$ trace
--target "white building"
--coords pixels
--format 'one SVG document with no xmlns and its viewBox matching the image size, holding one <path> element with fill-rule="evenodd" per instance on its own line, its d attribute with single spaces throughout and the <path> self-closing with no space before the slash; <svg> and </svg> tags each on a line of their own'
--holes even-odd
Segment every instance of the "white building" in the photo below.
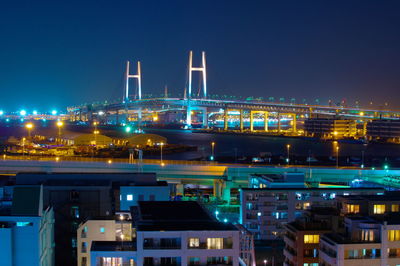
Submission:
<svg viewBox="0 0 400 266">
<path fill-rule="evenodd" d="M 345 218 L 345 225 L 347 234 L 343 235 L 339 234 L 326 234 L 321 237 L 319 254 L 321 266 L 331 266 L 335 265 L 340 266 L 358 266 L 371 265 L 393 266 L 400 265 L 400 215 L 390 216 L 376 218 L 364 217 L 351 217 Z"/>
<path fill-rule="evenodd" d="M 31 186 L 27 187 L 15 187 L 13 192 L 12 207 L 0 208 L 0 261 L 2 266 L 19 266 L 34 265 L 41 266 L 54 265 L 54 219 L 52 207 L 43 208 L 43 194 L 41 186 Z"/>
<path fill-rule="evenodd" d="M 302 216 L 304 212 L 308 210 L 312 207 L 331 207 L 336 206 L 336 196 L 343 195 L 375 195 L 378 193 L 383 193 L 383 189 L 377 188 L 295 188 L 245 188 L 240 190 L 240 200 L 241 204 L 240 213 L 240 223 L 255 235 L 255 240 L 271 240 L 282 237 L 284 230 L 283 224 L 290 222 Z"/>
<path fill-rule="evenodd" d="M 144 201 L 139 203 L 138 207 L 132 210 L 132 227 L 125 239 L 125 226 L 124 230 L 124 238 L 119 237 L 120 233 L 117 221 L 108 223 L 100 221 L 89 221 L 79 227 L 78 236 L 86 231 L 86 242 L 91 242 L 90 251 L 90 262 L 88 259 L 86 265 L 160 265 L 239 265 L 240 247 L 239 230 L 232 225 L 217 221 L 211 216 L 196 202 L 188 202 Z M 104 238 L 100 240 L 99 238 L 95 239 L 101 231 L 104 224 Z M 109 235 L 105 232 L 108 228 L 112 231 Z"/>
</svg>

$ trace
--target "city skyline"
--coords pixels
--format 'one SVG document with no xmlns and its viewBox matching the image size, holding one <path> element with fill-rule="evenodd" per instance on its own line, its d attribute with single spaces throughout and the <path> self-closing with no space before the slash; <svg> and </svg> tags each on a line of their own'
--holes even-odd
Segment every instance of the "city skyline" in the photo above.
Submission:
<svg viewBox="0 0 400 266">
<path fill-rule="evenodd" d="M 182 94 L 187 81 L 187 58 L 189 50 L 193 50 L 195 63 L 199 63 L 201 50 L 207 53 L 208 94 L 265 97 L 284 98 L 288 102 L 293 97 L 300 104 L 305 99 L 310 104 L 318 98 L 321 104 L 327 104 L 329 99 L 336 103 L 344 99 L 351 105 L 357 101 L 366 108 L 372 100 L 374 108 L 385 105 L 395 109 L 399 107 L 395 99 L 398 94 L 400 53 L 396 52 L 400 42 L 396 29 L 400 24 L 397 14 L 400 9 L 400 4 L 393 1 L 359 1 L 327 3 L 299 3 L 291 0 L 279 4 L 261 1 L 243 4 L 239 1 L 197 2 L 188 4 L 182 1 L 109 4 L 73 3 L 56 5 L 46 1 L 34 5 L 28 2 L 6 3 L 1 12 L 1 25 L 0 32 L 4 38 L 0 44 L 1 72 L 0 87 L 3 95 L 0 108 L 11 111 L 24 109 L 46 111 L 82 103 L 118 99 L 122 98 L 124 68 L 126 60 L 142 61 L 143 83 L 143 94 L 163 94 L 165 85 L 172 95 Z"/>
</svg>

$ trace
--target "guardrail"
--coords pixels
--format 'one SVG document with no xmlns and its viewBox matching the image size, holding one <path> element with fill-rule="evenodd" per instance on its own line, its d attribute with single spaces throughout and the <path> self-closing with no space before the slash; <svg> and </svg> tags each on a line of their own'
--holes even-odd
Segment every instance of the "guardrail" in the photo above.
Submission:
<svg viewBox="0 0 400 266">
<path fill-rule="evenodd" d="M 65 156 L 66 157 L 60 156 L 31 156 L 33 155 L 17 156 L 8 155 L 0 157 L 1 161 L 8 160 L 15 160 L 38 161 L 49 161 L 60 162 L 64 161 L 71 162 L 102 162 L 111 164 L 114 163 L 139 164 L 150 164 L 179 165 L 199 165 L 216 166 L 219 164 L 214 161 L 199 161 L 177 160 L 169 160 L 151 159 L 147 159 L 139 160 L 137 159 L 131 160 L 123 158 L 105 158 L 87 157 Z"/>
</svg>

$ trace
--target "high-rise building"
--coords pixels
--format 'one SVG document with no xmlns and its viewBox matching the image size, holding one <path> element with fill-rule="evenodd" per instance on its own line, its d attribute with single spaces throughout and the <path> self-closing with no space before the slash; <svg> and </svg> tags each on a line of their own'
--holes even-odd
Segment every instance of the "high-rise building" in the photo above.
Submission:
<svg viewBox="0 0 400 266">
<path fill-rule="evenodd" d="M 54 265 L 54 214 L 52 208 L 43 204 L 43 186 L 18 186 L 13 188 L 12 202 L 12 206 L 1 206 L 0 211 L 0 264 L 6 266 L 24 266 L 29 265 L 36 266 L 50 266 Z"/>
</svg>

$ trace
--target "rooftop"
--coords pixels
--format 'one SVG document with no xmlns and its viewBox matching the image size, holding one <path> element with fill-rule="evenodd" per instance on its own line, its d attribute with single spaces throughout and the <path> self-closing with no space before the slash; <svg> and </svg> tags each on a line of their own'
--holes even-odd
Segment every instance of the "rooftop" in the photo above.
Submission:
<svg viewBox="0 0 400 266">
<path fill-rule="evenodd" d="M 137 215 L 134 219 L 138 231 L 201 231 L 205 230 L 218 231 L 237 231 L 238 229 L 231 224 L 220 222 L 209 215 L 207 211 L 202 208 L 197 202 L 189 201 L 174 202 L 166 201 L 140 201 L 137 210 Z"/>
</svg>

